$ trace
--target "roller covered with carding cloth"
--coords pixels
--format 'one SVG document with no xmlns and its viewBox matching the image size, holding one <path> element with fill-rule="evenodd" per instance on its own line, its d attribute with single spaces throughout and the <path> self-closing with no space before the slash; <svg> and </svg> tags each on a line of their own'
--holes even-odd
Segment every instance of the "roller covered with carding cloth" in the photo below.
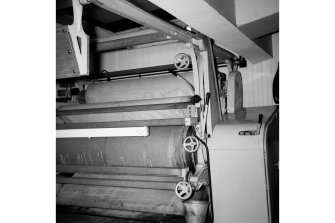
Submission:
<svg viewBox="0 0 335 223">
<path fill-rule="evenodd" d="M 173 167 L 184 168 L 191 165 L 191 158 L 188 152 L 187 154 L 182 146 L 183 141 L 187 134 L 188 128 L 183 126 L 166 126 L 162 127 L 149 127 L 150 136 L 146 137 L 111 137 L 107 138 L 103 137 L 93 138 L 57 138 L 57 165 L 100 166 L 126 166 L 149 167 Z"/>
<path fill-rule="evenodd" d="M 107 82 L 98 83 L 94 83 L 88 86 L 87 90 L 85 95 L 86 103 L 93 103 L 116 102 L 125 101 L 140 100 L 166 98 L 176 98 L 186 96 L 194 96 L 194 91 L 190 85 L 184 80 L 171 74 L 166 74 L 166 75 L 146 77 L 130 79 L 119 80 Z M 190 72 L 179 74 L 179 75 L 186 79 L 189 83 L 193 84 L 193 74 L 194 73 Z"/>
</svg>

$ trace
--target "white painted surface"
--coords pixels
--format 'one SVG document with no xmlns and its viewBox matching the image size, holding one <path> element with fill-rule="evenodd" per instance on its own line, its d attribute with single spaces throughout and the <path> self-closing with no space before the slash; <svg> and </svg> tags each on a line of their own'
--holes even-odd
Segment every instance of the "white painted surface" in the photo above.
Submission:
<svg viewBox="0 0 335 223">
<path fill-rule="evenodd" d="M 99 137 L 112 137 L 133 136 L 147 136 L 149 135 L 149 131 L 148 127 L 127 127 L 125 128 L 103 128 L 81 129 L 72 129 L 60 130 L 56 130 L 56 138 L 68 138 Z"/>
<path fill-rule="evenodd" d="M 213 139 L 208 141 L 215 141 L 209 145 L 211 145 L 210 150 L 246 150 L 251 149 L 262 148 L 263 144 L 263 135 L 239 135 L 240 130 L 241 131 L 256 130 L 258 126 L 256 119 L 255 121 L 249 121 L 245 123 L 234 123 L 230 124 L 216 125 L 213 134 Z"/>
<path fill-rule="evenodd" d="M 249 23 L 254 21 L 268 16 L 279 12 L 279 0 L 235 0 L 236 20 L 236 25 L 239 26 L 244 24 Z"/>
<path fill-rule="evenodd" d="M 88 75 L 89 73 L 89 37 L 85 32 L 83 29 L 82 22 L 83 5 L 77 0 L 72 0 L 74 20 L 73 19 L 73 24 L 68 26 L 68 30 L 70 34 L 70 37 L 72 41 L 72 45 L 76 59 L 79 71 L 79 75 Z M 80 39 L 80 46 L 77 38 L 79 37 Z"/>
<path fill-rule="evenodd" d="M 260 135 L 248 136 L 242 136 L 238 134 L 240 131 L 256 129 L 258 120 L 258 115 L 263 113 L 263 123 L 266 123 L 276 109 L 273 107 L 251 108 L 246 109 L 246 114 L 244 119 L 237 119 L 231 114 L 226 115 L 226 121 L 222 124 L 216 125 L 212 136 L 208 141 L 209 152 L 214 214 L 214 223 L 269 223 L 268 201 L 267 194 L 264 155 L 264 150 L 265 124 L 262 125 Z"/>
<path fill-rule="evenodd" d="M 267 60 L 257 64 L 248 63 L 246 68 L 241 68 L 238 70 L 242 73 L 243 91 L 243 107 L 250 107 L 265 106 L 274 105 L 272 89 L 273 80 L 276 73 L 278 67 L 279 57 L 279 33 L 275 33 L 277 34 L 272 35 L 273 51 L 273 59 Z M 228 74 L 227 68 L 221 68 L 218 70 L 227 74 Z"/>
<path fill-rule="evenodd" d="M 210 150 L 211 176 L 214 207 L 214 223 L 268 223 L 266 190 L 264 166 L 263 150 L 260 148 L 244 150 L 243 149 L 221 150 Z"/>
</svg>

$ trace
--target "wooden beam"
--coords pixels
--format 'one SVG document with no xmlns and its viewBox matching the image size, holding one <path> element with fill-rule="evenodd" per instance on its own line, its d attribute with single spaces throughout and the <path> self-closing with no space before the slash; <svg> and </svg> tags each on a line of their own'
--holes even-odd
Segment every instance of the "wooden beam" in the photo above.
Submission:
<svg viewBox="0 0 335 223">
<path fill-rule="evenodd" d="M 236 56 L 232 53 L 230 53 L 230 52 L 219 47 L 220 46 L 213 45 L 213 52 L 214 56 L 220 59 L 224 60 L 228 60 L 234 57 Z"/>
<path fill-rule="evenodd" d="M 119 15 L 142 25 L 148 28 L 154 29 L 162 33 L 180 41 L 192 43 L 192 39 L 195 35 L 187 31 L 181 29 L 164 21 L 141 9 L 137 7 L 129 2 L 125 0 L 93 0 L 92 3 L 104 9 Z"/>
<path fill-rule="evenodd" d="M 222 14 L 222 10 L 219 8 L 213 8 L 209 3 L 204 0 L 171 0 L 167 1 L 157 0 L 148 0 L 173 15 L 185 23 L 218 42 L 230 50 L 244 57 L 252 63 L 258 63 L 271 58 L 272 57 L 253 41 L 244 34 Z"/>
<path fill-rule="evenodd" d="M 97 43 L 96 47 L 95 52 L 102 52 L 115 50 L 124 49 L 138 45 L 164 41 L 171 39 L 172 38 L 168 36 L 163 34 L 157 33 L 151 33 L 153 34 L 149 34 L 138 36 L 121 39 L 103 42 Z"/>
<path fill-rule="evenodd" d="M 103 42 L 107 42 L 110 41 L 123 39 L 133 37 L 150 34 L 157 33 L 157 31 L 152 29 L 138 29 L 130 32 L 128 31 L 126 32 L 116 33 L 112 35 L 104 37 L 99 37 L 95 39 L 91 39 L 91 42 L 99 43 Z"/>
<path fill-rule="evenodd" d="M 98 108 L 86 109 L 66 110 L 59 110 L 56 112 L 56 116 L 75 115 L 90 114 L 111 113 L 127 112 L 140 111 L 158 110 L 173 109 L 186 109 L 187 105 L 191 105 L 193 103 L 189 102 L 184 102 L 180 103 L 161 104 L 145 105 L 128 106 L 122 107 L 110 107 Z"/>
<path fill-rule="evenodd" d="M 61 124 L 57 124 L 56 127 L 57 130 L 64 129 L 79 129 L 100 128 L 110 128 L 127 127 L 131 127 L 152 126 L 184 126 L 185 124 L 185 119 L 181 118 L 175 118 L 171 119 L 160 119 L 146 120 L 124 121 L 107 122 L 85 123 L 73 123 Z M 197 118 L 190 118 L 190 124 L 193 125 L 197 124 L 198 122 Z"/>
</svg>

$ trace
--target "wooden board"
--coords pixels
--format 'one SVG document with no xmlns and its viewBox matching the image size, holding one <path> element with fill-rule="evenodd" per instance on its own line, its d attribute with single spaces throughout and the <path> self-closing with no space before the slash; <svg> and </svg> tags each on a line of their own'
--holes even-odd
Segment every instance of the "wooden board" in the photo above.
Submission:
<svg viewBox="0 0 335 223">
<path fill-rule="evenodd" d="M 178 126 L 185 125 L 185 119 L 183 118 L 174 118 L 170 119 L 162 119 L 142 120 L 124 121 L 106 122 L 84 123 L 74 123 L 60 124 L 56 124 L 56 128 L 57 130 L 64 129 L 78 129 L 99 128 L 106 128 L 127 127 L 131 127 L 152 126 Z M 189 121 L 190 119 L 189 125 L 196 125 L 198 122 L 198 118 L 190 118 Z"/>
<path fill-rule="evenodd" d="M 57 25 L 56 32 L 56 78 L 58 79 L 63 78 L 67 78 L 79 76 L 78 73 L 78 69 L 73 49 L 71 45 L 71 40 L 70 40 L 67 26 L 63 26 Z M 73 72 L 76 71 L 76 73 Z"/>
</svg>

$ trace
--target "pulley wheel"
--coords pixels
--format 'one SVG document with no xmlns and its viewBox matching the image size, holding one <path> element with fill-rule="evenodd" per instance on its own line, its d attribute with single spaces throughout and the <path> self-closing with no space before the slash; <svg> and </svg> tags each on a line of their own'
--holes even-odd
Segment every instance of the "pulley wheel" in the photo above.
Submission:
<svg viewBox="0 0 335 223">
<path fill-rule="evenodd" d="M 184 181 L 179 181 L 181 182 L 178 182 L 175 188 L 175 192 L 178 198 L 183 199 L 181 200 L 186 200 L 190 198 L 192 194 L 192 188 L 190 184 L 188 182 Z"/>
<path fill-rule="evenodd" d="M 190 55 L 188 55 L 184 53 L 179 53 L 181 54 L 177 54 L 174 59 L 174 65 L 176 68 L 176 69 L 180 70 L 184 70 L 188 68 L 191 62 L 191 60 L 189 56 Z"/>
<path fill-rule="evenodd" d="M 187 152 L 192 153 L 196 152 L 199 148 L 200 144 L 197 138 L 193 136 L 188 136 L 184 139 L 183 143 L 183 147 Z"/>
</svg>

